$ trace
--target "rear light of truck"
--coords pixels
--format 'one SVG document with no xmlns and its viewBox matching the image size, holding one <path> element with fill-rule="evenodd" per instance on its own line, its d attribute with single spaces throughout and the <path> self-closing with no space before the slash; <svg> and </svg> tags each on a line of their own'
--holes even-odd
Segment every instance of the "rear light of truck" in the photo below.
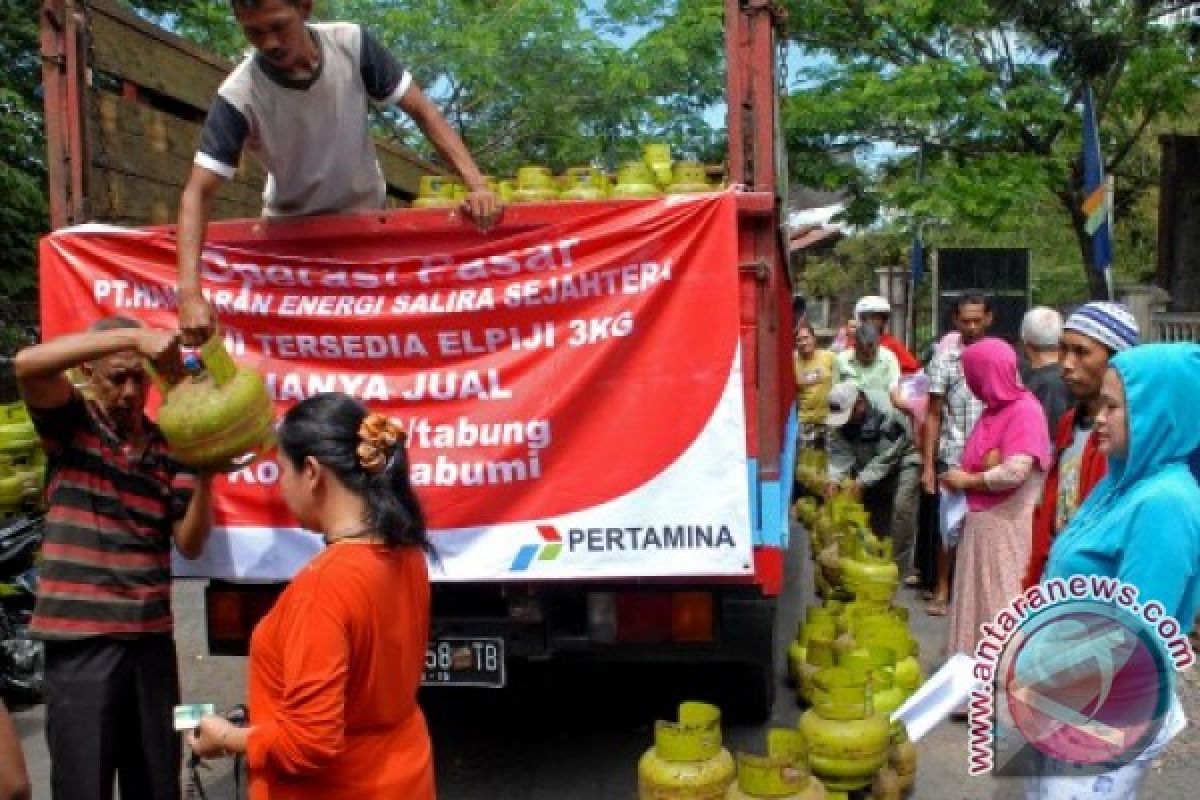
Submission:
<svg viewBox="0 0 1200 800">
<path fill-rule="evenodd" d="M 587 595 L 587 610 L 589 638 L 594 642 L 608 644 L 616 641 L 617 633 L 617 622 L 616 599 L 614 593 L 602 592 L 592 592 Z"/>
<path fill-rule="evenodd" d="M 683 592 L 672 595 L 672 641 L 704 643 L 712 642 L 714 637 L 714 604 L 712 594 L 707 592 Z"/>
<path fill-rule="evenodd" d="M 254 629 L 263 616 L 270 610 L 282 587 L 274 586 L 222 584 L 215 582 L 208 585 L 205 594 L 206 616 L 209 650 L 214 655 L 238 655 L 247 653 L 250 638 Z"/>
<path fill-rule="evenodd" d="M 590 640 L 599 643 L 707 643 L 714 641 L 714 600 L 710 592 L 594 592 L 588 594 L 588 622 Z"/>
</svg>

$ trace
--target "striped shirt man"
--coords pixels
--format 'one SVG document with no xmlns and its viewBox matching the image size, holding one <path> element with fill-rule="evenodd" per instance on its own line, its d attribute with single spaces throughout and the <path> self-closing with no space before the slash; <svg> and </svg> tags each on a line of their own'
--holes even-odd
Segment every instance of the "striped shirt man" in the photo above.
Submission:
<svg viewBox="0 0 1200 800">
<path fill-rule="evenodd" d="M 100 636 L 127 637 L 171 632 L 171 550 L 173 525 L 186 514 L 195 484 L 195 474 L 171 458 L 160 431 L 146 419 L 146 444 L 141 452 L 132 452 L 77 392 L 67 404 L 57 408 L 32 410 L 33 419 L 49 457 L 48 502 L 38 598 L 30 630 L 35 637 L 50 640 L 69 640 Z"/>
</svg>

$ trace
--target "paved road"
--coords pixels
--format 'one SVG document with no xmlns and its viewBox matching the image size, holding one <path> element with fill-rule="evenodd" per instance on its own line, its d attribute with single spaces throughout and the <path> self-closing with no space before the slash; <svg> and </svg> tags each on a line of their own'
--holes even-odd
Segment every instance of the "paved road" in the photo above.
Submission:
<svg viewBox="0 0 1200 800">
<path fill-rule="evenodd" d="M 511 686 L 501 692 L 432 689 L 421 697 L 430 721 L 438 767 L 439 796 L 445 800 L 622 800 L 634 799 L 637 757 L 650 744 L 653 719 L 669 713 L 680 698 L 713 695 L 736 689 L 715 678 L 684 669 L 563 669 L 549 664 L 514 671 Z M 232 705 L 244 697 L 244 660 L 205 656 L 199 583 L 180 581 L 175 590 L 185 701 Z M 921 758 L 917 797 L 940 800 L 1020 797 L 1014 782 L 966 777 L 965 725 L 947 722 L 918 744 Z M 1164 763 L 1153 771 L 1142 797 L 1157 800 L 1195 797 L 1194 787 L 1200 784 L 1200 735 L 1193 726 L 1173 743 Z M 40 708 L 29 708 L 15 713 L 36 788 L 35 800 L 48 800 L 48 766 L 41 730 L 44 719 Z M 798 548 L 789 560 L 788 588 L 779 617 L 780 641 L 790 638 L 810 586 L 802 536 L 797 537 Z M 945 623 L 920 613 L 910 592 L 903 599 L 914 607 L 913 629 L 922 646 L 922 658 L 927 670 L 936 664 L 943 645 Z M 765 727 L 728 724 L 725 737 L 731 749 L 761 749 Z M 795 725 L 798 714 L 793 698 L 781 682 L 771 722 L 776 725 Z M 204 776 L 212 800 L 232 797 L 230 781 L 223 768 Z M 1182 682 L 1184 702 L 1191 719 L 1200 719 L 1200 689 L 1190 679 Z"/>
</svg>

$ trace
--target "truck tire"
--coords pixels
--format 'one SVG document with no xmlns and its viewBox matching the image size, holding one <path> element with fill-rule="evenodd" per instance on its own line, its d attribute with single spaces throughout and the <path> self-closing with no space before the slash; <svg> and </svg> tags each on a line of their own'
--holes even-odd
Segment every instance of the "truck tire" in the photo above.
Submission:
<svg viewBox="0 0 1200 800">
<path fill-rule="evenodd" d="M 734 659 L 723 673 L 727 676 L 722 707 L 727 718 L 735 722 L 759 724 L 771 717 L 777 687 L 775 633 L 776 599 L 758 594 L 750 594 L 727 599 L 725 629 L 728 633 L 725 643 Z"/>
<path fill-rule="evenodd" d="M 728 699 L 723 707 L 725 717 L 732 723 L 757 725 L 767 722 L 770 718 L 773 710 L 778 680 L 777 682 L 773 661 L 762 663 L 735 663 L 729 671 L 729 684 Z"/>
</svg>

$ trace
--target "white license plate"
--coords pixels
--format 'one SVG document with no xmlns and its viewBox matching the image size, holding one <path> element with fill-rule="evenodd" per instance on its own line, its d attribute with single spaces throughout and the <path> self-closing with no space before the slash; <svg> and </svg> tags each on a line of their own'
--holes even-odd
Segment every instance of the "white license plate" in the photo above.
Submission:
<svg viewBox="0 0 1200 800">
<path fill-rule="evenodd" d="M 504 640 L 500 638 L 456 637 L 442 637 L 429 642 L 427 646 L 424 676 L 421 684 L 428 686 L 467 686 L 498 688 L 505 686 L 506 676 L 504 653 Z"/>
</svg>

